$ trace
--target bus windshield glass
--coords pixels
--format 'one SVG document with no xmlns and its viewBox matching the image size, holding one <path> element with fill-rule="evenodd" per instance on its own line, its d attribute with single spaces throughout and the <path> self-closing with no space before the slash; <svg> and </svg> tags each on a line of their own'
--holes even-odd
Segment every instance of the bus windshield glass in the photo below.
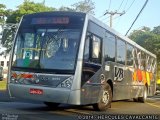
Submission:
<svg viewBox="0 0 160 120">
<path fill-rule="evenodd" d="M 67 71 L 74 71 L 75 67 L 80 39 L 82 28 L 80 25 L 73 24 L 65 25 L 70 22 L 69 19 L 63 18 L 62 20 L 58 19 L 53 19 L 48 21 L 48 19 L 44 18 L 45 19 L 38 20 L 38 18 L 32 18 L 34 19 L 30 20 L 31 24 L 24 26 L 22 20 L 22 24 L 19 29 L 16 37 L 16 41 L 14 47 L 12 64 L 12 68 L 16 69 L 32 69 L 50 71 L 62 70 Z"/>
</svg>

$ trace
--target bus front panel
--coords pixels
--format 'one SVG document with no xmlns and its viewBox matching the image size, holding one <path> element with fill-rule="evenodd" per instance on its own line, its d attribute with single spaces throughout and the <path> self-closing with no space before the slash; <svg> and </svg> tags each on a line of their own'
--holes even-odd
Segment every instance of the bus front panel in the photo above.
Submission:
<svg viewBox="0 0 160 120">
<path fill-rule="evenodd" d="M 79 47 L 85 19 L 85 13 L 56 12 L 47 12 L 45 13 L 40 13 L 32 14 L 24 16 L 22 20 L 16 36 L 13 48 L 11 60 L 9 81 L 8 83 L 11 96 L 20 98 L 31 99 L 53 102 L 68 103 L 68 101 L 74 101 L 68 96 L 75 96 L 73 95 L 80 91 L 72 89 L 72 82 L 77 79 L 74 76 L 78 59 Z M 74 98 L 75 104 L 79 104 Z"/>
</svg>

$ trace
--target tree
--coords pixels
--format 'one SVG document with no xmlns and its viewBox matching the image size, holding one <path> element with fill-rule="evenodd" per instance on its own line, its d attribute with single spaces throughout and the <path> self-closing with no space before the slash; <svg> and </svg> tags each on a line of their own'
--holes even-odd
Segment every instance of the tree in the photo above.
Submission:
<svg viewBox="0 0 160 120">
<path fill-rule="evenodd" d="M 151 29 L 149 27 L 143 26 L 141 30 L 142 31 L 146 32 L 150 32 Z"/>
<path fill-rule="evenodd" d="M 3 34 L 1 44 L 4 45 L 2 46 L 6 48 L 6 50 L 1 52 L 0 55 L 4 54 L 7 55 L 11 50 L 12 46 L 12 42 L 17 29 L 17 26 L 19 25 L 13 24 L 9 24 L 5 26 L 4 27 Z"/>
<path fill-rule="evenodd" d="M 158 27 L 154 27 L 153 32 L 152 30 L 153 33 L 158 34 L 160 35 L 160 26 L 156 26 Z"/>
<path fill-rule="evenodd" d="M 4 18 L 6 14 L 6 9 L 5 11 L 6 7 L 6 6 L 2 4 L 0 4 L 0 22 L 1 24 L 4 23 L 5 18 L 4 20 Z"/>
<path fill-rule="evenodd" d="M 153 33 L 154 29 L 153 31 L 150 31 L 136 30 L 132 32 L 129 37 L 131 39 L 146 49 L 156 54 L 158 58 L 157 60 L 160 62 L 160 35 L 158 34 Z"/>
<path fill-rule="evenodd" d="M 45 6 L 43 3 L 36 3 L 30 1 L 30 0 L 26 0 L 22 3 L 24 4 L 22 4 L 17 7 L 18 9 L 13 12 L 7 19 L 7 23 L 18 23 L 23 15 L 34 13 L 38 12 L 53 11 L 56 9 L 54 8 Z"/>
<path fill-rule="evenodd" d="M 89 13 L 94 15 L 94 11 L 95 7 L 94 2 L 93 2 L 90 0 L 83 0 L 85 1 L 81 1 L 76 3 L 72 5 L 71 4 L 72 8 L 70 7 L 63 7 L 65 6 L 60 7 L 60 9 L 58 10 L 63 11 L 75 11 L 80 12 Z"/>
<path fill-rule="evenodd" d="M 3 54 L 8 54 L 10 51 L 12 46 L 12 42 L 15 34 L 16 32 L 17 26 L 17 22 L 18 24 L 20 20 L 23 15 L 39 12 L 52 11 L 56 10 L 55 9 L 55 8 L 45 6 L 43 3 L 36 3 L 32 2 L 29 0 L 25 0 L 22 4 L 17 7 L 18 9 L 14 11 L 8 10 L 6 11 L 8 11 L 7 16 L 6 24 L 4 29 L 1 44 L 2 42 L 2 46 L 6 48 L 6 51 L 3 51 Z"/>
<path fill-rule="evenodd" d="M 59 11 L 71 11 L 71 12 L 76 10 L 73 8 L 61 6 L 59 9 Z"/>
<path fill-rule="evenodd" d="M 87 13 L 94 14 L 94 8 L 95 10 L 94 2 L 93 2 L 90 0 L 83 0 L 85 1 L 81 1 L 76 3 L 72 5 L 75 9 L 75 11 L 79 12 L 83 12 Z"/>
<path fill-rule="evenodd" d="M 151 32 L 149 29 L 145 30 L 144 29 L 138 30 L 133 31 L 130 35 L 129 38 L 131 39 L 143 47 L 149 51 L 153 53 L 157 56 L 157 61 L 158 65 L 157 69 L 158 67 L 158 72 L 160 72 L 160 36 L 159 31 L 158 31 L 160 27 L 158 26 L 159 27 L 155 27 Z"/>
</svg>

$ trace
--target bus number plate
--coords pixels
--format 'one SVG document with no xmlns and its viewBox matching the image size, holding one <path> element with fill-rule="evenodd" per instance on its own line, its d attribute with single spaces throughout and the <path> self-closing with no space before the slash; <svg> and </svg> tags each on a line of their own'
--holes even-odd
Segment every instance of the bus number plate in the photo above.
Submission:
<svg viewBox="0 0 160 120">
<path fill-rule="evenodd" d="M 30 90 L 30 94 L 34 94 L 41 95 L 43 94 L 43 90 L 39 89 L 35 89 L 31 88 Z"/>
</svg>

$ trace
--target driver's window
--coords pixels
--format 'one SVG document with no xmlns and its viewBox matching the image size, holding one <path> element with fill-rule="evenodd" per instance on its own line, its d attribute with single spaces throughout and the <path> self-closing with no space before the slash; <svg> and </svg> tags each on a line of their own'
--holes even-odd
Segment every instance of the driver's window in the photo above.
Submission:
<svg viewBox="0 0 160 120">
<path fill-rule="evenodd" d="M 92 47 L 93 45 L 92 49 L 93 47 L 92 54 L 92 58 L 94 59 L 98 59 L 100 56 L 100 45 L 101 43 L 99 38 L 95 36 L 93 36 L 92 41 Z"/>
<path fill-rule="evenodd" d="M 102 45 L 100 37 L 98 37 L 91 33 L 87 33 L 85 44 L 84 51 L 84 61 L 87 62 L 101 63 L 101 58 L 102 54 L 101 43 Z"/>
</svg>

